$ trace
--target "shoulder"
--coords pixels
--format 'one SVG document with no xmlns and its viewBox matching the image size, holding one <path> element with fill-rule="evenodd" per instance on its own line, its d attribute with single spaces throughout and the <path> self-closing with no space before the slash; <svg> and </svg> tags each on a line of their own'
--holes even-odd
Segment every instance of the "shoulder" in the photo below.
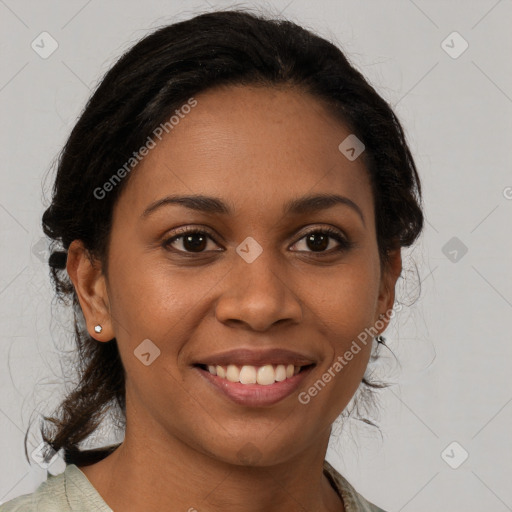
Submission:
<svg viewBox="0 0 512 512">
<path fill-rule="evenodd" d="M 85 475 L 75 464 L 66 465 L 65 471 L 58 475 L 48 475 L 47 480 L 41 483 L 33 493 L 22 495 L 7 502 L 0 506 L 0 512 L 70 512 L 88 510 L 94 510 L 104 512 L 112 512 Z"/>
<path fill-rule="evenodd" d="M 325 459 L 324 464 L 324 471 L 331 483 L 342 497 L 346 512 L 385 512 L 385 511 L 367 500 L 357 492 L 353 486 L 332 466 Z"/>
<path fill-rule="evenodd" d="M 54 475 L 49 474 L 46 481 L 42 482 L 34 492 L 22 495 L 0 505 L 0 512 L 58 512 L 70 510 L 65 493 L 65 478 L 64 474 Z"/>
</svg>

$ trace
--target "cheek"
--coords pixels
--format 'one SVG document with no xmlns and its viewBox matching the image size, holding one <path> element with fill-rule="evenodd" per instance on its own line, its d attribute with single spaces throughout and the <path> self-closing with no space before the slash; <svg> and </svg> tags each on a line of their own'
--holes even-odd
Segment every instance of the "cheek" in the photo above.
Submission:
<svg viewBox="0 0 512 512">
<path fill-rule="evenodd" d="M 317 302 L 317 308 L 312 314 L 318 317 L 317 330 L 328 346 L 329 355 L 325 359 L 314 380 L 310 384 L 300 396 L 301 404 L 307 403 L 309 410 L 308 418 L 323 418 L 326 424 L 331 424 L 346 407 L 358 389 L 367 367 L 371 351 L 373 340 L 369 330 L 373 322 L 377 292 L 375 285 L 358 273 L 344 271 L 324 282 L 325 293 L 323 298 Z M 310 428 L 314 428 L 314 420 L 311 420 Z M 316 283 L 320 291 L 320 282 Z"/>
<path fill-rule="evenodd" d="M 183 272 L 175 271 L 163 267 L 146 265 L 140 257 L 139 262 L 133 261 L 120 265 L 111 271 L 110 280 L 112 293 L 111 308 L 116 337 L 127 380 L 127 393 L 140 398 L 157 416 L 163 404 L 186 402 L 182 389 L 178 382 L 180 377 L 176 367 L 176 362 L 181 351 L 186 344 L 197 323 L 197 311 L 205 290 L 198 284 L 191 287 L 191 283 L 197 283 L 197 278 Z"/>
<path fill-rule="evenodd" d="M 323 373 L 330 372 L 325 377 L 330 383 L 331 391 L 342 401 L 348 401 L 357 388 L 367 367 L 373 342 L 372 330 L 378 298 L 379 284 L 379 269 L 370 259 L 357 265 L 340 267 L 339 271 L 332 274 L 329 278 L 315 284 L 316 296 L 320 298 L 317 302 L 313 314 L 319 317 L 318 328 L 328 343 L 330 353 L 322 368 Z"/>
<path fill-rule="evenodd" d="M 150 337 L 152 335 L 158 339 L 163 339 L 165 333 L 179 328 L 181 321 L 196 307 L 201 304 L 201 298 L 208 289 L 208 285 L 190 269 L 181 271 L 177 269 L 159 265 L 144 264 L 144 260 L 140 257 L 139 262 L 133 261 L 119 266 L 112 271 L 110 276 L 112 295 L 111 306 L 114 317 L 130 335 Z"/>
<path fill-rule="evenodd" d="M 186 348 L 202 320 L 208 315 L 211 304 L 207 297 L 213 293 L 223 274 L 191 268 L 179 269 L 166 263 L 152 264 L 140 257 L 113 268 L 110 277 L 112 295 L 111 308 L 115 331 L 122 360 L 129 376 L 136 380 L 138 375 L 151 380 L 168 379 L 171 384 L 174 378 L 179 378 L 179 365 Z M 159 356 L 147 368 L 142 366 L 136 354 L 148 352 L 144 349 L 146 345 Z M 156 377 L 155 371 L 139 373 L 145 369 L 157 370 L 164 373 Z M 169 385 L 168 390 L 176 387 Z"/>
<path fill-rule="evenodd" d="M 343 265 L 321 279 L 311 280 L 312 289 L 311 297 L 315 297 L 316 314 L 322 319 L 322 324 L 326 327 L 328 337 L 346 341 L 355 337 L 367 327 L 370 327 L 373 321 L 378 300 L 379 282 L 379 272 L 371 260 L 354 265 Z"/>
</svg>

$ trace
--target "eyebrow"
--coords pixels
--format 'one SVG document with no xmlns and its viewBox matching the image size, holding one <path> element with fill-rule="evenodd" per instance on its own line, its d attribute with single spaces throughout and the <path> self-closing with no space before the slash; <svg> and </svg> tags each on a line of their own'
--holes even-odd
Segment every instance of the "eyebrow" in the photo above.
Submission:
<svg viewBox="0 0 512 512">
<path fill-rule="evenodd" d="M 233 215 L 234 209 L 226 203 L 218 198 L 202 195 L 191 195 L 185 196 L 171 195 L 158 200 L 150 204 L 142 213 L 141 218 L 145 218 L 158 209 L 164 206 L 175 204 L 197 211 L 210 214 L 227 215 Z M 355 211 L 361 219 L 364 225 L 366 225 L 363 213 L 357 204 L 347 197 L 335 194 L 316 194 L 305 196 L 291 200 L 284 205 L 283 211 L 284 215 L 297 215 L 314 213 L 331 208 L 337 205 L 344 205 L 349 207 Z"/>
</svg>

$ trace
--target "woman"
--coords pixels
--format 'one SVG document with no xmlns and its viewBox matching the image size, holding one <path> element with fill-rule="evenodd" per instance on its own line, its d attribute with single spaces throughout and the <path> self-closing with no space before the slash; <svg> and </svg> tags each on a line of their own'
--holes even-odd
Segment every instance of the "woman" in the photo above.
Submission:
<svg viewBox="0 0 512 512">
<path fill-rule="evenodd" d="M 392 317 L 396 282 L 401 272 L 401 248 L 411 245 L 422 231 L 421 186 L 401 125 L 390 108 L 334 45 L 290 22 L 267 19 L 234 9 L 206 14 L 160 29 L 141 40 L 111 68 L 91 98 L 66 143 L 59 162 L 52 202 L 43 217 L 44 232 L 56 243 L 49 262 L 59 297 L 73 299 L 81 382 L 65 399 L 58 414 L 42 432 L 51 454 L 62 449 L 67 466 L 63 474 L 49 477 L 34 493 L 9 501 L 0 510 L 50 510 L 297 511 L 383 511 L 367 500 L 325 460 L 331 426 L 360 388 L 374 385 L 365 376 L 372 348 Z M 93 451 L 80 447 L 110 411 L 118 412 L 125 428 L 124 442 Z"/>
</svg>

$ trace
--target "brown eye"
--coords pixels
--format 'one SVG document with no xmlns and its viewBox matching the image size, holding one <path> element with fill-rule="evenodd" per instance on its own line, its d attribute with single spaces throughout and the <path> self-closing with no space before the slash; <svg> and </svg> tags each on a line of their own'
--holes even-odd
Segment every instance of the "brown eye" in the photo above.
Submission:
<svg viewBox="0 0 512 512">
<path fill-rule="evenodd" d="M 204 252 L 208 244 L 208 240 L 214 241 L 211 236 L 207 231 L 194 229 L 185 229 L 180 231 L 180 234 L 174 236 L 165 240 L 163 244 L 164 248 L 169 249 L 170 246 L 179 245 L 181 244 L 182 249 L 174 247 L 171 249 L 179 252 L 192 253 L 199 253 Z"/>
<path fill-rule="evenodd" d="M 306 240 L 308 247 L 315 251 L 323 251 L 327 249 L 329 245 L 331 237 L 323 233 L 317 233 L 319 232 L 307 235 Z"/>
<path fill-rule="evenodd" d="M 348 250 L 353 244 L 346 239 L 340 232 L 332 228 L 323 228 L 309 231 L 301 240 L 305 240 L 306 247 L 310 250 L 304 252 L 322 253 L 326 252 L 330 253 L 339 251 Z M 332 238 L 338 243 L 338 247 L 331 248 L 330 246 Z"/>
</svg>

